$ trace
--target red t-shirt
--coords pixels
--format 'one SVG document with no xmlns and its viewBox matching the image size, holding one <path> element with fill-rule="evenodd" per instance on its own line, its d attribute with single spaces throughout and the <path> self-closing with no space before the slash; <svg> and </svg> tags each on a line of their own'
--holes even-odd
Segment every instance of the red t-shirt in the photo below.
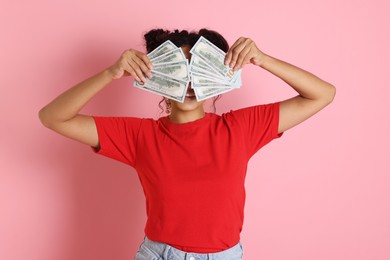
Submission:
<svg viewBox="0 0 390 260">
<path fill-rule="evenodd" d="M 127 164 L 135 168 L 139 176 L 146 198 L 147 221 L 145 229 L 146 236 L 152 240 L 166 243 L 181 250 L 199 253 L 209 253 L 221 251 L 230 248 L 239 242 L 244 218 L 245 189 L 244 184 L 248 161 L 261 147 L 283 134 L 277 134 L 279 117 L 279 102 L 255 106 L 225 113 L 220 116 L 212 113 L 207 113 L 202 119 L 184 124 L 177 124 L 170 121 L 168 117 L 163 117 L 158 120 L 126 117 L 94 117 L 99 135 L 100 147 L 99 153 Z"/>
</svg>

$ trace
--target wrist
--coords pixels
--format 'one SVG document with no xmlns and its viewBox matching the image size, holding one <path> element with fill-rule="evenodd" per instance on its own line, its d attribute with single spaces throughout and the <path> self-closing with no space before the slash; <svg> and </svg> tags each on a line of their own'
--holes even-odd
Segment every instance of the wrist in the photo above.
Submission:
<svg viewBox="0 0 390 260">
<path fill-rule="evenodd" d="M 107 80 L 110 82 L 114 80 L 116 75 L 115 74 L 111 68 L 108 68 L 103 71 L 102 72 L 102 76 Z"/>
<path fill-rule="evenodd" d="M 271 57 L 268 55 L 264 53 L 261 53 L 259 58 L 258 65 L 260 67 L 264 69 L 265 67 L 265 65 L 267 62 Z"/>
</svg>

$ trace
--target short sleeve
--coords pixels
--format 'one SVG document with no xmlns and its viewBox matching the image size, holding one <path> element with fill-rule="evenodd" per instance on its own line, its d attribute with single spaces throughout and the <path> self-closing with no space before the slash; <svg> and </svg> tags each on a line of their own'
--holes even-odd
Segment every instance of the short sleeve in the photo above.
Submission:
<svg viewBox="0 0 390 260">
<path fill-rule="evenodd" d="M 258 150 L 268 143 L 274 139 L 281 137 L 283 133 L 278 134 L 279 114 L 280 102 L 274 102 L 276 103 L 265 104 L 249 107 L 233 111 L 227 113 L 231 120 L 235 122 L 243 133 L 243 137 L 246 144 L 248 156 L 249 158 L 253 156 Z"/>
<path fill-rule="evenodd" d="M 97 153 L 113 159 L 117 160 L 134 167 L 136 157 L 136 153 L 138 134 L 140 130 L 142 119 L 138 118 L 124 117 L 107 117 L 93 116 L 97 129 L 99 140 L 99 148 L 92 148 Z"/>
</svg>

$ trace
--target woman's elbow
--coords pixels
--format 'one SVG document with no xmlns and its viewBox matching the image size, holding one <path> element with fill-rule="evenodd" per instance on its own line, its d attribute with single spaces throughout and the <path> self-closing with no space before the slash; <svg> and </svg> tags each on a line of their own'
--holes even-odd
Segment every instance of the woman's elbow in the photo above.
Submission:
<svg viewBox="0 0 390 260">
<path fill-rule="evenodd" d="M 332 103 L 335 97 L 336 93 L 336 87 L 333 85 L 329 84 L 328 89 L 326 93 L 325 97 L 327 104 L 328 104 Z"/>
<path fill-rule="evenodd" d="M 43 108 L 39 110 L 38 115 L 39 119 L 43 126 L 46 126 L 44 127 L 50 128 L 51 124 L 50 121 L 50 116 L 49 118 L 48 114 L 46 110 L 46 107 L 43 107 Z"/>
</svg>

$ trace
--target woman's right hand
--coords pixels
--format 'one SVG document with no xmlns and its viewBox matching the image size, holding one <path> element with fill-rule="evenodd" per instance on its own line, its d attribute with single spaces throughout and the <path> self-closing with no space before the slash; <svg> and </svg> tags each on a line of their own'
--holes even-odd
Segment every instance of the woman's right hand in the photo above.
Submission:
<svg viewBox="0 0 390 260">
<path fill-rule="evenodd" d="M 117 62 L 110 67 L 108 69 L 111 74 L 113 79 L 118 79 L 124 76 L 133 76 L 137 81 L 141 82 L 146 82 L 145 76 L 150 78 L 152 75 L 150 71 L 152 68 L 152 64 L 147 55 L 139 51 L 132 49 L 128 49 L 122 53 L 121 57 L 117 61 Z"/>
</svg>

